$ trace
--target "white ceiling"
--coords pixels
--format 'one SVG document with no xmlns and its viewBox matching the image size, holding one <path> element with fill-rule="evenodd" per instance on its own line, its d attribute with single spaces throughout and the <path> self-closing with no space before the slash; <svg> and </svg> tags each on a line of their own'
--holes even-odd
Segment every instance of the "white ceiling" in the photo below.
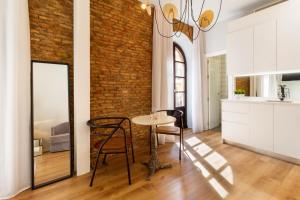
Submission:
<svg viewBox="0 0 300 200">
<path fill-rule="evenodd" d="M 245 15 L 252 12 L 254 10 L 266 4 L 276 1 L 277 0 L 223 0 L 223 4 L 221 12 L 219 21 L 222 21 Z M 216 14 L 217 13 L 219 8 L 220 0 L 206 0 L 204 8 L 214 10 Z M 196 16 L 197 18 L 200 12 L 203 0 L 192 0 L 193 2 L 193 9 Z M 179 11 L 180 5 L 180 0 L 161 0 L 162 5 L 163 4 L 168 3 L 174 3 L 177 7 Z M 154 0 L 154 2 L 158 3 L 158 0 Z M 183 3 L 187 0 L 182 0 Z"/>
</svg>

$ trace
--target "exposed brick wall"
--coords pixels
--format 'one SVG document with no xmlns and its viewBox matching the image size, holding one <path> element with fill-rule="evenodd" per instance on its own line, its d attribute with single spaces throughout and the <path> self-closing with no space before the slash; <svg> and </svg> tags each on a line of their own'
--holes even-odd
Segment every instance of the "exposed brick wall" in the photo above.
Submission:
<svg viewBox="0 0 300 200">
<path fill-rule="evenodd" d="M 237 77 L 236 80 L 236 89 L 244 89 L 246 92 L 246 94 L 244 95 L 249 96 L 250 96 L 250 77 Z"/>
<path fill-rule="evenodd" d="M 29 0 L 30 29 L 31 39 L 31 56 L 32 60 L 59 62 L 68 63 L 70 66 L 70 76 L 71 108 L 71 121 L 73 121 L 73 0 Z"/>
<path fill-rule="evenodd" d="M 187 36 L 190 40 L 191 41 L 193 42 L 193 27 L 187 24 L 180 22 L 179 21 L 179 20 L 174 19 L 175 24 L 173 26 L 173 30 L 174 32 L 177 31 L 181 32 Z"/>
<path fill-rule="evenodd" d="M 152 17 L 142 10 L 138 1 L 132 0 L 91 0 L 91 118 L 98 116 L 108 115 L 117 116 L 126 116 L 131 117 L 143 114 L 148 114 L 151 110 L 152 48 Z M 148 147 L 148 128 L 137 126 L 133 127 L 134 140 L 137 148 L 144 148 Z M 94 147 L 97 138 L 92 135 L 91 142 L 91 159 L 93 162 L 96 151 Z"/>
</svg>

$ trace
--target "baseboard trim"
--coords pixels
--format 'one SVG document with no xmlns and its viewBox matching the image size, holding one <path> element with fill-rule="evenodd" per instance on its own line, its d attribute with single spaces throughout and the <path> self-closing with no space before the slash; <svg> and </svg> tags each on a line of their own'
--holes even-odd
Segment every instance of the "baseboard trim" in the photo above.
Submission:
<svg viewBox="0 0 300 200">
<path fill-rule="evenodd" d="M 238 143 L 223 139 L 223 144 L 233 145 L 234 146 L 247 150 L 252 151 L 252 152 L 267 156 L 280 160 L 290 163 L 298 165 L 300 165 L 300 160 L 298 159 L 283 155 L 272 152 L 259 149 L 249 146 Z"/>
</svg>

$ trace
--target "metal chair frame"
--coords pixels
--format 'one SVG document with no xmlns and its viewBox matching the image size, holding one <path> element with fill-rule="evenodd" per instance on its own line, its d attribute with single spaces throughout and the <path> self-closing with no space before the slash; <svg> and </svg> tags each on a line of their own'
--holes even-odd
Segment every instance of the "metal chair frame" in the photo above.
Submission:
<svg viewBox="0 0 300 200">
<path fill-rule="evenodd" d="M 104 133 L 96 132 L 95 134 L 99 136 L 105 136 L 108 138 L 105 138 L 99 146 L 99 148 L 95 165 L 90 183 L 90 187 L 92 187 L 97 168 L 97 167 L 99 160 L 101 154 L 104 154 L 103 165 L 106 161 L 106 158 L 108 154 L 119 154 L 124 153 L 126 156 L 126 161 L 128 177 L 128 182 L 130 186 L 131 184 L 131 175 L 128 156 L 127 136 L 126 131 L 122 126 L 123 122 L 127 121 L 129 124 L 130 135 L 131 139 L 131 144 L 130 142 L 132 157 L 133 163 L 135 163 L 134 150 L 133 148 L 132 135 L 131 121 L 129 118 L 125 117 L 98 117 L 88 121 L 87 124 L 92 130 L 103 129 L 109 129 L 113 130 L 109 133 Z M 108 151 L 102 152 L 104 145 L 116 134 L 118 130 L 121 130 L 124 136 L 125 147 L 125 151 L 116 151 L 110 152 Z M 121 120 L 117 123 L 98 123 L 104 120 Z"/>
<path fill-rule="evenodd" d="M 167 112 L 168 117 L 169 116 L 174 116 L 169 114 L 171 113 L 174 114 L 176 112 L 178 112 L 180 116 L 180 126 L 176 126 L 179 128 L 180 128 L 180 135 L 177 135 L 165 133 L 156 133 L 157 135 L 160 134 L 171 135 L 178 136 L 180 137 L 179 152 L 179 159 L 181 162 L 181 151 L 182 147 L 184 150 L 184 145 L 183 130 L 184 126 L 183 121 L 183 113 L 184 115 L 183 111 L 179 110 L 160 110 L 156 112 Z M 150 154 L 151 152 L 151 139 L 150 141 Z M 176 117 L 176 121 L 174 125 L 175 127 L 176 125 L 176 123 L 178 119 Z M 158 136 L 157 139 L 157 144 L 159 144 L 158 141 Z M 150 130 L 151 132 L 151 129 Z"/>
</svg>

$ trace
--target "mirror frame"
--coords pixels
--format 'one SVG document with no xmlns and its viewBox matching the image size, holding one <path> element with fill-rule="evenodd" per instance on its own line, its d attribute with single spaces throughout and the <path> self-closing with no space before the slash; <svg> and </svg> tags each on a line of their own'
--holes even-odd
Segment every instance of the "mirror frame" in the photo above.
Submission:
<svg viewBox="0 0 300 200">
<path fill-rule="evenodd" d="M 31 188 L 34 190 L 54 183 L 73 177 L 74 173 L 74 139 L 73 122 L 71 118 L 72 110 L 71 100 L 72 100 L 70 88 L 71 88 L 70 81 L 70 67 L 68 63 L 58 62 L 45 61 L 35 60 L 31 60 L 30 84 L 31 86 L 30 90 L 31 96 L 31 113 L 30 120 L 31 138 L 30 136 L 31 142 Z M 35 63 L 52 64 L 61 65 L 65 65 L 67 68 L 68 91 L 68 110 L 70 126 L 70 174 L 62 177 L 51 180 L 47 182 L 36 185 L 35 186 L 34 171 L 34 146 L 33 142 L 34 136 L 34 109 L 33 100 L 34 96 L 33 87 L 33 64 Z"/>
</svg>

